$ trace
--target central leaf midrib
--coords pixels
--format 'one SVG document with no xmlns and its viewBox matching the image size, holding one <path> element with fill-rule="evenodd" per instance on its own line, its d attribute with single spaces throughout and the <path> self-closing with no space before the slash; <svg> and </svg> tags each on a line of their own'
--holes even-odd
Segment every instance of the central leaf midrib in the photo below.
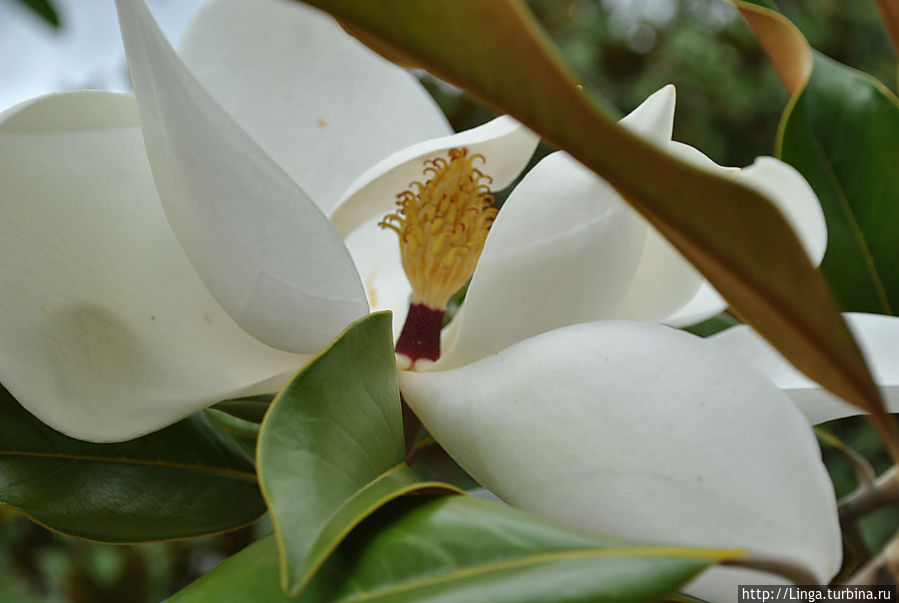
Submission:
<svg viewBox="0 0 899 603">
<path fill-rule="evenodd" d="M 615 556 L 628 557 L 662 557 L 717 562 L 726 558 L 739 556 L 746 553 L 741 550 L 710 550 L 706 551 L 667 547 L 627 547 L 618 548 L 592 549 L 551 553 L 542 553 L 514 559 L 500 561 L 472 567 L 467 567 L 438 576 L 407 582 L 399 586 L 378 591 L 371 594 L 364 594 L 343 599 L 347 603 L 362 601 L 370 601 L 404 592 L 408 592 L 465 578 L 471 578 L 490 573 L 547 562 Z"/>
<path fill-rule="evenodd" d="M 836 197 L 840 204 L 845 221 L 856 244 L 876 295 L 884 313 L 892 315 L 893 313 L 882 281 L 864 235 L 857 221 L 848 198 L 845 193 L 832 161 L 825 149 L 823 142 L 814 129 L 810 128 L 809 136 L 819 153 L 825 170 L 830 178 Z"/>
<path fill-rule="evenodd" d="M 85 462 L 97 462 L 115 464 L 139 465 L 184 471 L 189 471 L 225 477 L 230 477 L 252 482 L 257 482 L 256 474 L 248 472 L 220 467 L 215 467 L 183 463 L 137 459 L 131 459 L 124 457 L 108 457 L 87 455 L 56 453 L 47 453 L 28 451 L 0 451 L 0 456 L 12 456 L 36 458 L 44 458 L 56 460 L 67 460 Z"/>
</svg>

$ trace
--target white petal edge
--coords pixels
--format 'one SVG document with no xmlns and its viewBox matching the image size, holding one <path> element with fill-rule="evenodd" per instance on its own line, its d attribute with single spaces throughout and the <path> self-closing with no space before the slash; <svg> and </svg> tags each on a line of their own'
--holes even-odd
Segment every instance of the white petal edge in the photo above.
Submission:
<svg viewBox="0 0 899 603">
<path fill-rule="evenodd" d="M 647 259 L 642 264 L 622 312 L 615 317 L 663 322 L 676 326 L 687 326 L 715 316 L 727 307 L 727 303 L 683 256 L 650 226 L 651 234 L 647 236 Z M 677 157 L 695 167 L 717 174 L 729 174 L 739 182 L 754 189 L 766 197 L 779 209 L 798 237 L 810 260 L 818 266 L 823 258 L 827 239 L 826 226 L 820 203 L 811 188 L 801 175 L 789 165 L 770 157 L 759 157 L 748 167 L 743 169 L 720 166 L 694 147 L 673 140 L 666 149 Z"/>
<path fill-rule="evenodd" d="M 528 337 L 563 326 L 607 318 L 615 312 L 630 284 L 639 261 L 646 229 L 645 225 L 609 184 L 564 152 L 556 152 L 542 159 L 523 179 L 511 193 L 492 226 L 463 304 L 454 322 L 458 323 L 454 341 L 437 362 L 436 370 L 455 368 L 496 352 Z"/>
<path fill-rule="evenodd" d="M 712 547 L 737 547 L 792 560 L 807 567 L 825 584 L 840 566 L 841 549 L 835 497 L 811 428 L 792 403 L 773 384 L 703 340 L 681 331 L 647 323 L 607 321 L 573 326 L 540 335 L 462 368 L 443 372 L 400 372 L 400 387 L 407 402 L 440 444 L 480 483 L 509 504 L 596 532 L 633 539 Z M 720 596 L 732 598 L 733 590 Z"/>
<path fill-rule="evenodd" d="M 769 378 L 792 399 L 812 424 L 816 424 L 848 416 L 863 414 L 862 410 L 841 400 L 799 372 L 758 334 L 748 326 L 741 325 L 729 329 L 708 338 L 725 353 L 738 356 Z M 899 412 L 899 326 L 899 318 L 885 315 L 857 313 L 847 313 L 843 316 L 860 347 L 875 380 L 882 392 L 889 412 Z"/>
<path fill-rule="evenodd" d="M 638 216 L 646 230 L 643 251 L 630 286 L 618 308 L 609 318 L 646 321 L 651 322 L 662 322 L 685 307 L 698 293 L 704 281 L 701 275 L 658 231 L 642 218 Z"/>
<path fill-rule="evenodd" d="M 315 353 L 329 343 L 348 323 L 369 311 L 362 286 L 347 250 L 322 213 L 284 171 L 266 155 L 195 80 L 161 34 L 143 0 L 116 0 L 126 51 L 139 105 L 146 146 L 158 191 L 171 226 L 197 272 L 218 302 L 247 332 L 271 346 L 294 352 Z"/>
<path fill-rule="evenodd" d="M 466 147 L 470 154 L 481 154 L 487 159 L 481 170 L 492 178 L 491 190 L 500 190 L 508 186 L 525 168 L 539 141 L 537 136 L 509 116 L 500 116 L 485 124 L 456 134 L 424 141 L 405 148 L 385 158 L 367 170 L 347 189 L 331 216 L 331 220 L 338 232 L 344 237 L 373 217 L 382 217 L 394 210 L 397 195 L 410 187 L 410 183 L 423 180 L 424 162 L 429 159 L 445 156 L 448 150 L 459 147 Z"/>
<path fill-rule="evenodd" d="M 663 323 L 677 327 L 686 327 L 694 325 L 719 314 L 727 309 L 729 305 L 727 301 L 723 299 L 714 287 L 707 281 L 703 281 L 693 298 L 681 307 L 673 314 L 664 319 Z"/>
<path fill-rule="evenodd" d="M 363 283 L 369 304 L 373 311 L 384 310 L 391 310 L 393 314 L 393 324 L 394 340 L 398 337 L 405 321 L 408 311 L 411 294 L 411 287 L 402 266 L 398 239 L 393 231 L 384 229 L 378 226 L 380 218 L 375 217 L 355 230 L 344 241 L 352 256 Z"/>
<path fill-rule="evenodd" d="M 724 167 L 717 164 L 699 150 L 683 143 L 672 141 L 668 147 L 668 151 L 693 166 L 719 175 L 728 174 L 741 184 L 748 186 L 764 196 L 779 210 L 793 230 L 813 264 L 820 265 L 826 249 L 827 241 L 827 232 L 824 214 L 816 195 L 802 175 L 793 167 L 777 159 L 765 156 L 757 157 L 751 165 L 745 168 Z"/>
<path fill-rule="evenodd" d="M 659 322 L 681 308 L 696 295 L 703 281 L 701 275 L 681 256 L 679 252 L 646 221 L 638 216 L 647 230 L 641 259 L 637 267 L 629 289 L 624 295 L 621 304 L 609 318 L 641 320 Z M 619 122 L 631 131 L 657 143 L 665 150 L 671 150 L 676 143 L 671 143 L 676 97 L 674 86 L 667 85 L 648 98 L 637 108 Z"/>
<path fill-rule="evenodd" d="M 0 229 L 0 353 L 0 380 L 27 410 L 55 429 L 75 438 L 104 442 L 126 440 L 155 431 L 222 399 L 276 388 L 308 358 L 271 349 L 249 336 L 222 310 L 200 281 L 172 232 L 155 191 L 144 148 L 133 97 L 102 92 L 77 92 L 42 97 L 6 113 L 0 128 L 0 194 L 4 199 Z"/>
<path fill-rule="evenodd" d="M 791 166 L 773 157 L 757 157 L 753 164 L 743 169 L 737 176 L 738 181 L 753 188 L 771 200 L 782 213 L 797 235 L 812 263 L 816 266 L 821 264 L 827 245 L 827 230 L 824 215 L 820 203 L 811 187 L 801 174 Z"/>
<path fill-rule="evenodd" d="M 676 102 L 676 91 L 674 86 L 670 84 L 663 87 L 646 98 L 640 105 L 619 121 L 621 126 L 649 141 L 664 145 L 670 141 L 672 136 Z"/>
<path fill-rule="evenodd" d="M 179 45 L 179 52 L 190 70 L 219 103 L 310 196 L 326 214 L 333 209 L 340 195 L 364 170 L 391 153 L 422 140 L 448 135 L 452 132 L 441 110 L 413 75 L 377 55 L 348 34 L 329 16 L 297 2 L 229 0 L 217 0 L 201 9 Z"/>
</svg>

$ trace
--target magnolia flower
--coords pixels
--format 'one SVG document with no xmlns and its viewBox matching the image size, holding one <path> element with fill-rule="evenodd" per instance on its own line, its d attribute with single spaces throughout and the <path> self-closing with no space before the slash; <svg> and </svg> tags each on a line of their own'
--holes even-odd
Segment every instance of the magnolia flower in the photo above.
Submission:
<svg viewBox="0 0 899 603">
<path fill-rule="evenodd" d="M 535 136 L 507 117 L 455 136 L 416 82 L 345 35 L 333 22 L 303 8 L 271 2 L 212 2 L 189 31 L 180 58 L 166 43 L 141 0 L 116 0 L 140 113 L 129 96 L 85 92 L 43 97 L 0 116 L 0 188 L 4 193 L 0 262 L 5 287 L 0 294 L 0 379 L 26 408 L 53 427 L 79 438 L 110 442 L 148 433 L 223 398 L 274 388 L 369 306 L 392 307 L 403 330 L 396 345 L 404 367 L 399 380 L 406 399 L 441 444 L 484 485 L 513 504 L 600 532 L 656 541 L 749 549 L 801 563 L 825 582 L 839 567 L 839 533 L 832 490 L 807 421 L 772 383 L 703 340 L 669 328 L 614 318 L 683 323 L 719 312 L 723 303 L 695 271 L 600 179 L 562 152 L 551 155 L 530 171 L 495 217 L 486 197 L 513 181 L 535 148 Z M 768 196 L 797 228 L 812 258 L 819 262 L 826 236 L 816 198 L 796 171 L 771 158 L 733 174 Z M 621 122 L 702 169 L 723 170 L 693 149 L 670 141 L 675 92 L 666 87 Z M 465 304 L 440 344 L 439 320 L 447 295 L 472 276 Z"/>
</svg>

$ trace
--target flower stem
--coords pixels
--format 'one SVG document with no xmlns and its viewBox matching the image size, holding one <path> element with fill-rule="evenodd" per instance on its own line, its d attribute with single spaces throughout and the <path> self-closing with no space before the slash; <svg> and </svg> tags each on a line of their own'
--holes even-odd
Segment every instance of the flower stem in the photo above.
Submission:
<svg viewBox="0 0 899 603">
<path fill-rule="evenodd" d="M 841 523 L 845 524 L 853 522 L 882 507 L 899 503 L 899 468 L 895 465 L 874 481 L 860 481 L 859 487 L 852 493 L 842 499 L 839 503 L 839 514 Z"/>
</svg>

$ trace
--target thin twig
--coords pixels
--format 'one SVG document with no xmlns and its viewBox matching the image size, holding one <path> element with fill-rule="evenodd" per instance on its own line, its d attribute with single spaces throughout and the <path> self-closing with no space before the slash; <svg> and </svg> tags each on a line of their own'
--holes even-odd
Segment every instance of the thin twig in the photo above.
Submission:
<svg viewBox="0 0 899 603">
<path fill-rule="evenodd" d="M 847 460 L 856 476 L 859 486 L 872 486 L 876 478 L 876 474 L 873 468 L 866 458 L 848 446 L 837 437 L 819 428 L 815 428 L 816 435 L 822 443 L 842 456 Z"/>
<path fill-rule="evenodd" d="M 858 488 L 852 493 L 840 500 L 839 505 L 839 515 L 841 523 L 845 524 L 856 521 L 876 510 L 889 505 L 899 504 L 899 469 L 895 465 L 872 482 L 861 482 Z"/>
<path fill-rule="evenodd" d="M 895 584 L 899 575 L 899 533 L 888 543 L 882 551 L 853 576 L 848 583 L 854 585 L 864 585 Z"/>
</svg>

